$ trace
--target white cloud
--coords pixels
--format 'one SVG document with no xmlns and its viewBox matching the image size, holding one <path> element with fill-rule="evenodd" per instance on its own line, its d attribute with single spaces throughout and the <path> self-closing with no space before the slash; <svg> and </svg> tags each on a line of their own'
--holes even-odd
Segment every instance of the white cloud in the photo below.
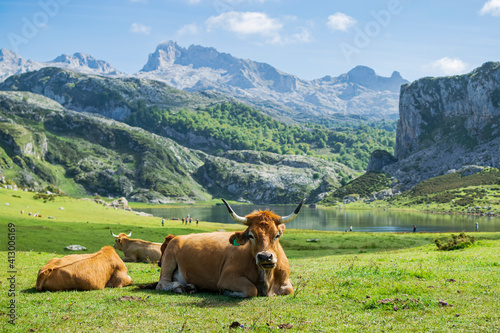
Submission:
<svg viewBox="0 0 500 333">
<path fill-rule="evenodd" d="M 209 32 L 218 27 L 228 31 L 236 33 L 240 35 L 258 35 L 275 38 L 279 35 L 279 31 L 282 29 L 283 25 L 278 19 L 271 18 L 264 13 L 258 12 L 241 12 L 231 11 L 223 13 L 218 16 L 213 16 L 206 20 L 207 27 Z"/>
<path fill-rule="evenodd" d="M 131 26 L 130 31 L 133 33 L 140 34 L 149 35 L 151 31 L 151 27 L 138 23 L 133 23 Z"/>
<path fill-rule="evenodd" d="M 343 13 L 338 12 L 334 14 L 329 16 L 328 19 L 327 25 L 332 32 L 339 31 L 347 31 L 357 23 L 357 22 L 354 18 L 347 15 Z"/>
<path fill-rule="evenodd" d="M 480 13 L 481 15 L 490 14 L 493 16 L 500 16 L 500 0 L 488 0 L 484 5 L 480 11 Z"/>
<path fill-rule="evenodd" d="M 313 39 L 311 33 L 308 29 L 304 28 L 300 28 L 300 32 L 297 33 L 292 35 L 292 39 L 291 42 L 295 42 L 304 43 L 311 42 Z"/>
<path fill-rule="evenodd" d="M 437 70 L 441 73 L 438 74 L 452 75 L 461 74 L 467 69 L 467 64 L 461 60 L 457 58 L 451 58 L 445 57 L 431 63 L 430 67 L 435 70 Z"/>
<path fill-rule="evenodd" d="M 185 25 L 178 30 L 177 33 L 179 35 L 195 35 L 199 33 L 199 28 L 197 24 L 193 23 L 194 24 L 189 24 Z"/>
<path fill-rule="evenodd" d="M 283 18 L 286 22 L 276 18 L 270 18 L 267 14 L 260 12 L 243 12 L 229 11 L 221 14 L 217 16 L 213 16 L 206 20 L 207 32 L 211 32 L 217 29 L 222 29 L 234 33 L 243 38 L 251 36 L 263 37 L 266 44 L 276 44 L 280 45 L 300 43 L 305 43 L 313 40 L 310 29 L 303 27 L 294 27 L 296 33 L 287 32 L 283 32 L 286 23 L 292 23 L 298 18 L 287 16 Z M 258 43 L 262 43 L 261 39 Z"/>
</svg>

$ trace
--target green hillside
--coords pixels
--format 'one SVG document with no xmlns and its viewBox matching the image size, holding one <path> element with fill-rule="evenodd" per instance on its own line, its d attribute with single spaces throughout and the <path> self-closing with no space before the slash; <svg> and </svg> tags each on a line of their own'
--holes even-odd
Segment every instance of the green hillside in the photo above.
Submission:
<svg viewBox="0 0 500 333">
<path fill-rule="evenodd" d="M 183 148 L 170 140 L 156 136 L 145 131 L 103 118 L 98 118 L 80 113 L 43 108 L 41 103 L 48 103 L 44 97 L 29 93 L 12 93 L 0 92 L 0 144 L 0 165 L 6 177 L 26 186 L 36 188 L 47 185 L 55 185 L 69 194 L 80 195 L 87 193 L 108 196 L 125 196 L 140 201 L 166 197 L 179 201 L 194 201 L 205 200 L 210 197 L 203 188 L 194 181 L 190 174 L 203 163 L 198 156 Z"/>
<path fill-rule="evenodd" d="M 212 153 L 222 150 L 250 150 L 274 152 L 280 154 L 306 154 L 319 156 L 330 161 L 335 161 L 357 170 L 365 170 L 371 152 L 378 149 L 394 152 L 395 139 L 394 122 L 364 123 L 360 122 L 355 126 L 332 129 L 316 124 L 286 125 L 266 115 L 259 110 L 247 106 L 216 93 L 206 92 L 190 93 L 172 88 L 162 82 L 132 78 L 108 78 L 83 74 L 60 68 L 44 68 L 38 71 L 12 76 L 0 85 L 0 90 L 29 91 L 43 95 L 59 102 L 67 109 L 95 113 L 136 126 L 166 137 L 173 138 L 182 145 Z"/>
<path fill-rule="evenodd" d="M 97 115 L 67 110 L 57 103 L 43 96 L 27 92 L 0 92 L 0 175 L 9 182 L 32 189 L 40 190 L 47 186 L 58 187 L 71 196 L 96 195 L 116 197 L 125 197 L 129 200 L 156 203 L 183 202 L 189 203 L 210 200 L 213 196 L 262 203 L 291 203 L 308 196 L 313 201 L 317 195 L 339 186 L 342 179 L 353 175 L 353 171 L 342 164 L 307 155 L 286 155 L 248 150 L 244 151 L 227 151 L 216 156 L 182 146 L 171 139 Z"/>
</svg>

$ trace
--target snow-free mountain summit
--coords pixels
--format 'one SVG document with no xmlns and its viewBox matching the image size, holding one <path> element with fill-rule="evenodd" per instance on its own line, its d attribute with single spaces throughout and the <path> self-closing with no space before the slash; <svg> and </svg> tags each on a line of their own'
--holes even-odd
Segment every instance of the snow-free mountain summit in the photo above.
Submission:
<svg viewBox="0 0 500 333">
<path fill-rule="evenodd" d="M 397 119 L 400 86 L 408 82 L 396 71 L 389 77 L 378 76 L 373 69 L 363 66 L 357 66 L 350 71 L 337 77 L 327 76 L 313 80 L 305 80 L 283 72 L 268 64 L 234 57 L 230 54 L 219 52 L 214 48 L 195 45 L 184 48 L 172 40 L 159 45 L 149 57 L 146 63 L 138 73 L 128 74 L 119 71 L 106 61 L 97 59 L 85 53 L 63 54 L 50 61 L 42 62 L 24 59 L 12 51 L 5 49 L 0 49 L 0 82 L 10 76 L 40 69 L 46 67 L 59 67 L 73 70 L 81 73 L 112 77 L 137 77 L 160 81 L 179 89 L 190 91 L 204 91 L 213 90 L 238 99 L 262 110 L 275 118 L 285 122 L 296 121 L 300 122 L 336 119 L 353 116 L 368 119 Z"/>
<path fill-rule="evenodd" d="M 359 66 L 338 77 L 327 76 L 311 81 L 301 79 L 293 75 L 282 72 L 271 65 L 234 57 L 227 53 L 222 53 L 213 48 L 194 45 L 185 48 L 172 41 L 159 44 L 154 53 L 150 54 L 147 63 L 137 75 L 163 81 L 177 88 L 191 91 L 208 90 L 216 90 L 233 96 L 259 107 L 267 109 L 274 108 L 297 120 L 307 120 L 314 117 L 326 117 L 337 114 L 346 115 L 360 115 L 372 118 L 397 118 L 397 110 L 400 86 L 408 82 L 396 71 L 389 77 L 378 76 L 373 69 L 363 66 Z"/>
<path fill-rule="evenodd" d="M 0 51 L 0 82 L 12 75 L 22 74 L 28 72 L 38 70 L 47 67 L 56 67 L 70 69 L 81 73 L 108 76 L 124 76 L 125 74 L 119 71 L 105 61 L 96 59 L 91 55 L 79 52 L 72 55 L 63 54 L 50 61 L 44 62 L 40 62 L 31 60 L 27 60 L 18 55 L 14 52 L 3 47 Z"/>
</svg>

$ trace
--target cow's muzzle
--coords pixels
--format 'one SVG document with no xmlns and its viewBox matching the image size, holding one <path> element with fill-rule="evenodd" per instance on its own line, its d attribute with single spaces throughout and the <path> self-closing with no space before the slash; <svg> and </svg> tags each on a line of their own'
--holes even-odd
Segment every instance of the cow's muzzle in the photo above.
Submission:
<svg viewBox="0 0 500 333">
<path fill-rule="evenodd" d="M 256 259 L 257 265 L 258 265 L 264 269 L 273 269 L 276 265 L 277 260 L 276 255 L 270 252 L 264 251 L 265 252 L 261 252 L 257 253 Z"/>
</svg>

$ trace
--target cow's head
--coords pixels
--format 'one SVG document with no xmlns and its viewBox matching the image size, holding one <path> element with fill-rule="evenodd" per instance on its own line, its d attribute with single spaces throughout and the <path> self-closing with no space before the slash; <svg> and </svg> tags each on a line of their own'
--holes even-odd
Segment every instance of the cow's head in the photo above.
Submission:
<svg viewBox="0 0 500 333">
<path fill-rule="evenodd" d="M 234 220 L 247 226 L 246 230 L 242 232 L 236 232 L 230 237 L 229 242 L 235 246 L 239 246 L 249 242 L 252 255 L 256 259 L 256 264 L 265 270 L 274 269 L 278 260 L 277 256 L 279 244 L 279 239 L 282 235 L 285 228 L 284 224 L 293 220 L 298 214 L 305 200 L 302 201 L 292 214 L 284 217 L 280 217 L 273 212 L 268 210 L 264 211 L 255 211 L 244 217 L 238 216 L 224 199 L 222 199 L 226 206 L 231 216 Z"/>
<path fill-rule="evenodd" d="M 113 237 L 115 237 L 115 243 L 113 246 L 114 248 L 118 250 L 123 251 L 123 243 L 124 239 L 128 239 L 131 235 L 132 233 L 130 230 L 129 234 L 121 233 L 119 235 L 115 235 L 111 230 L 110 232 Z"/>
</svg>

